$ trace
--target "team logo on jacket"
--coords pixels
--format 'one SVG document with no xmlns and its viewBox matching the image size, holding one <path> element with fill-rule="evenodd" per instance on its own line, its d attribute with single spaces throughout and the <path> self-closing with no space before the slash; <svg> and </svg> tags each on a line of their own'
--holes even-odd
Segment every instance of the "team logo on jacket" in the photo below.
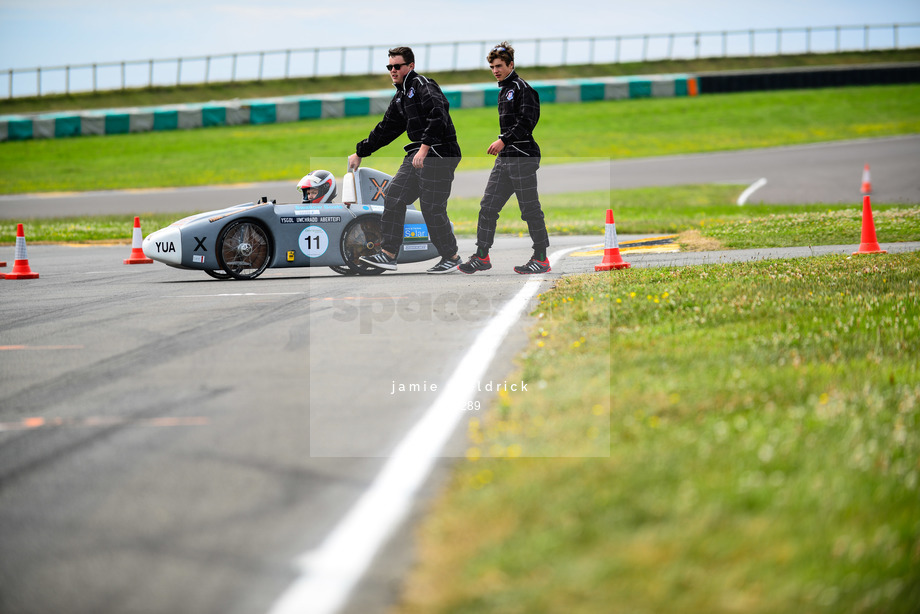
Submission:
<svg viewBox="0 0 920 614">
<path fill-rule="evenodd" d="M 414 97 L 415 91 L 414 87 L 411 87 L 407 95 L 410 99 Z"/>
<path fill-rule="evenodd" d="M 510 101 L 513 99 L 514 95 L 514 92 L 515 91 L 511 90 L 507 93 L 506 98 L 506 99 Z"/>
</svg>

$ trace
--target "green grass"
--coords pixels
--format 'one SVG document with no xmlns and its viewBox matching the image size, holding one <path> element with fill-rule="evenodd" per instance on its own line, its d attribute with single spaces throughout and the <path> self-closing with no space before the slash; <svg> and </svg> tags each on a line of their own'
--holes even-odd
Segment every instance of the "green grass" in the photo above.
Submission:
<svg viewBox="0 0 920 614">
<path fill-rule="evenodd" d="M 529 392 L 500 394 L 490 411 L 469 421 L 469 453 L 419 532 L 420 561 L 406 584 L 400 614 L 662 612 L 915 612 L 920 599 L 920 313 L 920 253 L 866 257 L 830 257 L 678 268 L 640 269 L 563 278 L 540 300 L 529 346 L 509 380 L 529 382 Z"/>
<path fill-rule="evenodd" d="M 859 243 L 861 227 L 861 205 L 780 205 L 757 204 L 740 207 L 734 203 L 744 186 L 720 185 L 694 185 L 545 195 L 541 198 L 550 235 L 604 235 L 606 208 L 614 209 L 619 234 L 680 233 L 683 249 L 770 247 Z M 99 216 L 95 217 L 37 218 L 24 222 L 28 243 L 91 242 L 130 243 L 134 216 Z M 920 240 L 920 207 L 913 205 L 873 204 L 873 215 L 879 242 Z M 448 210 L 457 235 L 475 236 L 480 198 L 458 198 L 450 201 Z M 516 201 L 513 197 L 504 209 L 497 228 L 499 233 L 522 236 L 527 234 L 526 224 L 520 219 Z M 148 234 L 194 212 L 141 214 L 142 229 Z M 15 244 L 16 221 L 0 219 L 0 245 Z"/>
<path fill-rule="evenodd" d="M 90 93 L 17 98 L 0 100 L 0 114 L 10 114 L 85 109 L 138 107 L 218 100 L 246 99 L 333 92 L 384 89 L 392 86 L 387 74 L 373 74 L 226 83 L 204 85 L 162 86 Z M 920 48 L 898 50 L 820 54 L 701 59 L 546 67 L 520 66 L 530 80 L 578 78 L 603 76 L 705 72 L 709 71 L 919 61 Z M 491 82 L 491 76 L 484 63 L 483 69 L 448 72 L 428 72 L 418 68 L 442 85 Z"/>
<path fill-rule="evenodd" d="M 683 98 L 544 105 L 537 135 L 546 163 L 573 162 L 586 158 L 623 158 L 729 150 L 920 133 L 920 85 L 907 85 L 770 92 Z M 328 169 L 340 175 L 355 143 L 366 137 L 378 118 L 360 117 L 259 126 L 244 126 L 95 137 L 7 142 L 0 144 L 0 193 L 13 193 L 203 185 L 298 179 L 310 168 L 311 159 L 333 166 Z M 493 161 L 484 151 L 494 137 L 497 124 L 494 108 L 456 110 L 452 113 L 465 156 L 460 169 L 487 168 Z M 364 164 L 393 173 L 402 155 L 402 139 L 371 156 Z"/>
</svg>

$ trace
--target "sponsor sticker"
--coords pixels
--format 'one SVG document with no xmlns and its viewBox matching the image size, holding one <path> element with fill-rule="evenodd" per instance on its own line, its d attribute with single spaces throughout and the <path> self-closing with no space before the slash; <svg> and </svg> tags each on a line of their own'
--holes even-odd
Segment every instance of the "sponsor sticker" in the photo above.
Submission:
<svg viewBox="0 0 920 614">
<path fill-rule="evenodd" d="M 291 250 L 287 252 L 287 261 L 292 263 L 295 259 L 295 251 Z"/>
<path fill-rule="evenodd" d="M 204 263 L 205 259 L 206 258 L 202 255 L 193 255 L 191 260 L 195 263 Z"/>
<path fill-rule="evenodd" d="M 285 224 L 299 224 L 304 223 L 308 224 L 325 223 L 336 223 L 341 222 L 341 216 L 323 216 L 315 215 L 313 216 L 283 216 L 279 218 L 280 223 Z"/>
<path fill-rule="evenodd" d="M 429 236 L 427 226 L 424 224 L 406 224 L 404 228 L 404 239 L 427 239 Z"/>
<path fill-rule="evenodd" d="M 428 249 L 427 243 L 425 244 L 407 245 L 403 245 L 403 251 L 423 251 Z"/>
</svg>

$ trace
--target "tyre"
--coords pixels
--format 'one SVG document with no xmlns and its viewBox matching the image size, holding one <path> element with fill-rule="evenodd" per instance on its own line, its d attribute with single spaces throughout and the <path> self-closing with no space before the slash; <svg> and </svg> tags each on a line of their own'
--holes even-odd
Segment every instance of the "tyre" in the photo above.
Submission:
<svg viewBox="0 0 920 614">
<path fill-rule="evenodd" d="M 222 270 L 215 270 L 205 269 L 205 273 L 214 278 L 220 280 L 226 280 L 231 278 L 231 276 Z"/>
<path fill-rule="evenodd" d="M 357 273 L 347 266 L 336 265 L 328 267 L 337 273 L 343 275 L 353 275 Z"/>
<path fill-rule="evenodd" d="M 253 279 L 259 276 L 267 267 L 271 258 L 271 240 L 266 230 L 260 223 L 249 220 L 239 220 L 231 223 L 223 229 L 217 240 L 217 258 L 222 270 L 232 278 L 242 280 Z"/>
<path fill-rule="evenodd" d="M 341 236 L 341 252 L 346 265 L 354 272 L 363 275 L 377 275 L 383 273 L 384 269 L 378 268 L 360 261 L 359 257 L 373 255 L 380 251 L 383 239 L 380 216 L 375 215 L 363 215 L 350 222 Z"/>
</svg>

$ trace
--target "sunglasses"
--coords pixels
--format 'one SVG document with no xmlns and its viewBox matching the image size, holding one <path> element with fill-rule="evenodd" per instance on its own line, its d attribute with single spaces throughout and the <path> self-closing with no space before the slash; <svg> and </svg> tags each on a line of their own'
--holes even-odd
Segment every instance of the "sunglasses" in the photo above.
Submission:
<svg viewBox="0 0 920 614">
<path fill-rule="evenodd" d="M 386 67 L 387 71 L 398 70 L 407 65 L 409 63 L 399 63 L 395 64 L 390 64 L 386 65 Z"/>
</svg>

